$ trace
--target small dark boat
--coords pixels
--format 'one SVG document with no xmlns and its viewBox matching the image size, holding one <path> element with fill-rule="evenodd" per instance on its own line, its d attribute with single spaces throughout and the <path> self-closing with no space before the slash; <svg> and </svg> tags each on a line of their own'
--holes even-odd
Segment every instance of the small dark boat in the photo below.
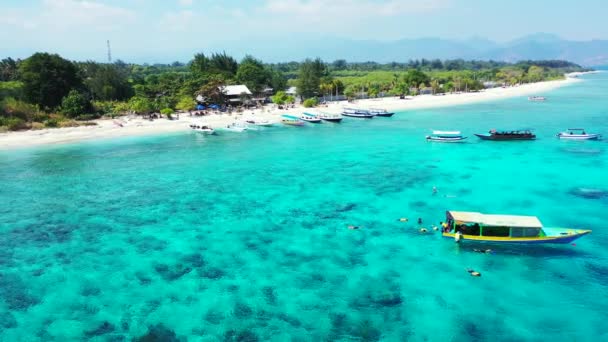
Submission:
<svg viewBox="0 0 608 342">
<path fill-rule="evenodd" d="M 494 129 L 491 129 L 488 134 L 474 134 L 478 137 L 483 140 L 504 141 L 527 140 L 532 140 L 536 139 L 536 135 L 532 133 L 530 129 L 521 130 L 503 131 L 498 131 Z"/>
</svg>

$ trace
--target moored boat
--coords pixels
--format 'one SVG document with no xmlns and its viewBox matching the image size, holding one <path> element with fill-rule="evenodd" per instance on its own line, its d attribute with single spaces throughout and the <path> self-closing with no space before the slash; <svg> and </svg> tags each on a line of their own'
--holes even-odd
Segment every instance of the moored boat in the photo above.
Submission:
<svg viewBox="0 0 608 342">
<path fill-rule="evenodd" d="M 426 136 L 426 140 L 428 141 L 443 142 L 461 142 L 466 139 L 468 138 L 464 136 L 463 137 L 460 131 L 440 131 L 434 130 L 431 135 Z"/>
<path fill-rule="evenodd" d="M 565 243 L 569 243 L 587 234 L 591 233 L 591 230 L 564 228 L 548 228 L 544 227 L 538 218 L 534 216 L 502 215 L 492 215 L 473 212 L 446 211 L 446 223 L 444 223 L 442 236 L 448 238 L 452 238 L 457 242 L 469 240 L 479 242 L 532 244 Z"/>
<path fill-rule="evenodd" d="M 325 113 L 323 112 L 319 114 L 319 118 L 325 121 L 333 122 L 337 123 L 342 121 L 342 119 L 343 119 L 341 115 L 337 114 Z"/>
<path fill-rule="evenodd" d="M 392 112 L 389 112 L 385 109 L 381 109 L 373 108 L 369 110 L 369 113 L 375 116 L 384 117 L 390 117 L 394 115 L 396 113 Z"/>
<path fill-rule="evenodd" d="M 538 102 L 542 102 L 546 101 L 546 97 L 540 96 L 531 96 L 527 98 L 529 101 Z"/>
<path fill-rule="evenodd" d="M 319 116 L 315 114 L 307 112 L 304 112 L 300 117 L 300 119 L 311 123 L 321 123 L 322 121 L 320 117 L 319 119 Z"/>
<path fill-rule="evenodd" d="M 263 127 L 273 126 L 273 123 L 267 120 L 253 119 L 249 119 L 244 122 L 248 124 L 248 125 L 257 126 L 265 126 Z"/>
<path fill-rule="evenodd" d="M 299 118 L 295 116 L 285 114 L 281 116 L 281 123 L 286 124 L 284 125 L 298 126 L 302 126 L 306 123 Z"/>
<path fill-rule="evenodd" d="M 576 140 L 597 140 L 601 138 L 601 134 L 586 133 L 585 129 L 579 128 L 570 128 L 565 132 L 561 132 L 556 135 L 561 139 Z"/>
<path fill-rule="evenodd" d="M 215 134 L 215 130 L 212 128 L 206 125 L 194 124 L 190 124 L 189 126 L 193 131 L 207 135 L 210 135 Z"/>
<path fill-rule="evenodd" d="M 246 125 L 239 123 L 232 123 L 223 128 L 223 130 L 234 132 L 243 132 L 247 130 L 248 129 Z"/>
<path fill-rule="evenodd" d="M 488 134 L 474 134 L 478 137 L 483 140 L 503 141 L 526 140 L 534 140 L 536 137 L 536 135 L 532 133 L 530 129 L 515 130 L 507 131 L 509 130 L 498 131 L 495 129 L 491 129 Z"/>
<path fill-rule="evenodd" d="M 341 115 L 349 117 L 366 118 L 372 118 L 376 115 L 371 114 L 369 111 L 362 109 L 348 108 L 344 108 L 342 113 L 341 114 Z"/>
</svg>

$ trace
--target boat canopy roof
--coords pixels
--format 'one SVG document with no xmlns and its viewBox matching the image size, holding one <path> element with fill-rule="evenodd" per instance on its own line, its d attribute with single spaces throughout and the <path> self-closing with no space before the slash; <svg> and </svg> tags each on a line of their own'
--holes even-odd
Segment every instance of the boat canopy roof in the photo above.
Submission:
<svg viewBox="0 0 608 342">
<path fill-rule="evenodd" d="M 431 133 L 435 135 L 450 136 L 460 136 L 461 134 L 461 132 L 459 131 L 445 131 L 433 130 L 433 133 Z"/>
<path fill-rule="evenodd" d="M 299 118 L 295 116 L 286 114 L 282 115 L 283 118 L 294 120 L 299 120 Z"/>
<path fill-rule="evenodd" d="M 303 115 L 308 116 L 316 117 L 318 115 L 313 113 L 307 112 L 303 112 Z"/>
<path fill-rule="evenodd" d="M 478 223 L 485 226 L 502 226 L 524 228 L 542 228 L 542 224 L 539 219 L 535 216 L 504 215 L 484 214 L 477 212 L 470 212 L 448 211 L 448 217 L 450 217 L 457 221 L 469 223 Z"/>
</svg>

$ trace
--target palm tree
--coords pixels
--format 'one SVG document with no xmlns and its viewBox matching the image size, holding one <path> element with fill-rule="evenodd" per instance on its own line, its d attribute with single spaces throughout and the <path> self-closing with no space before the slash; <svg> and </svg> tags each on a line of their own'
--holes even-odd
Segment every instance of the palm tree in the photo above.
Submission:
<svg viewBox="0 0 608 342">
<path fill-rule="evenodd" d="M 438 90 L 440 85 L 438 80 L 437 79 L 433 79 L 430 83 L 430 87 L 431 85 L 433 95 L 435 95 L 436 94 Z"/>
</svg>

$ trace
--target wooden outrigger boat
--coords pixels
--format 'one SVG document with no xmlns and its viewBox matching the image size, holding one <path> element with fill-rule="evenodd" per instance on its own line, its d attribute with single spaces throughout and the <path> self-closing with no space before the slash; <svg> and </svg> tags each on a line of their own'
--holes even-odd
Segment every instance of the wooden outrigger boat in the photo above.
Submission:
<svg viewBox="0 0 608 342">
<path fill-rule="evenodd" d="M 446 223 L 443 224 L 442 237 L 451 238 L 457 242 L 462 241 L 490 242 L 495 243 L 542 244 L 546 244 L 550 243 L 557 244 L 569 243 L 591 232 L 591 230 L 574 229 L 566 228 L 547 228 L 543 226 L 537 217 L 533 216 L 499 215 L 491 215 L 474 212 L 447 211 L 446 216 Z"/>
<path fill-rule="evenodd" d="M 306 123 L 303 121 L 299 118 L 298 117 L 286 114 L 285 114 L 281 116 L 281 123 L 292 126 L 302 126 Z"/>
</svg>

